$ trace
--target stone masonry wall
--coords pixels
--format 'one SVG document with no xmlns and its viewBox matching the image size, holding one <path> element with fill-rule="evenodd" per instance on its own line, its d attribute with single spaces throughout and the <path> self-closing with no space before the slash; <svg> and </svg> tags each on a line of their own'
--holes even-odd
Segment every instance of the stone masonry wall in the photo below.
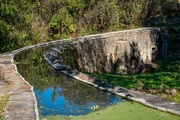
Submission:
<svg viewBox="0 0 180 120">
<path fill-rule="evenodd" d="M 72 60 L 76 67 L 75 69 L 86 72 L 100 72 L 121 73 L 126 72 L 129 70 L 133 70 L 137 73 L 141 65 L 148 63 L 151 63 L 152 61 L 155 57 L 157 48 L 158 38 L 158 31 L 157 29 L 149 28 L 143 28 L 139 29 L 129 30 L 124 31 L 120 31 L 103 34 L 101 34 L 79 38 L 75 38 L 75 40 L 64 45 L 60 44 L 60 45 L 54 48 L 53 48 L 46 53 L 46 57 L 53 58 L 52 62 L 53 61 L 56 61 L 61 66 L 65 63 L 70 63 L 65 61 Z M 65 52 L 63 51 L 69 51 L 69 53 L 65 53 L 66 55 L 66 59 L 61 55 Z M 65 50 L 68 48 L 70 50 Z M 72 67 L 73 66 L 69 64 L 69 66 L 71 66 Z"/>
</svg>

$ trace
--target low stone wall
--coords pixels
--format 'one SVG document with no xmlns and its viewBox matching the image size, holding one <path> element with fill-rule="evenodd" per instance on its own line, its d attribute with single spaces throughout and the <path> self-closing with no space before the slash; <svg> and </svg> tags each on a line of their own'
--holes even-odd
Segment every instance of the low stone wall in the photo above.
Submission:
<svg viewBox="0 0 180 120">
<path fill-rule="evenodd" d="M 149 28 L 142 28 L 144 29 L 139 29 L 122 31 L 112 32 L 104 34 L 102 34 L 94 36 L 89 36 L 81 38 L 75 38 L 75 41 L 72 42 L 68 44 L 62 45 L 60 45 L 51 49 L 46 53 L 46 57 L 48 57 L 54 61 L 56 60 L 56 63 L 69 65 L 71 68 L 79 70 L 85 72 L 102 72 L 117 73 L 121 73 L 129 71 L 135 71 L 136 73 L 140 72 L 140 66 L 147 63 L 151 63 L 154 58 L 155 58 L 156 54 L 155 55 L 157 49 L 158 37 L 158 31 L 157 29 Z"/>
<path fill-rule="evenodd" d="M 132 42 L 134 42 L 137 44 L 135 48 L 141 50 L 139 53 L 141 60 L 146 63 L 151 62 L 153 58 L 153 51 L 155 46 L 158 38 L 157 34 L 157 29 L 147 28 L 142 28 L 144 29 L 139 29 L 123 31 L 114 32 L 103 34 L 94 35 L 71 39 L 72 40 L 71 42 L 59 44 L 58 46 L 52 48 L 44 54 L 45 58 L 52 67 L 71 77 L 75 78 L 75 79 L 93 86 L 98 88 L 104 90 L 111 92 L 115 94 L 126 98 L 140 103 L 153 108 L 164 111 L 172 113 L 178 115 L 180 115 L 180 104 L 179 104 L 168 99 L 162 98 L 158 96 L 144 93 L 127 89 L 119 86 L 112 85 L 103 81 L 99 79 L 80 72 L 71 68 L 75 67 L 74 68 L 78 66 L 79 68 L 77 69 L 80 69 L 78 61 L 79 59 L 83 59 L 79 62 L 84 62 L 86 66 L 81 68 L 89 70 L 89 66 L 90 70 L 97 69 L 90 66 L 94 62 L 90 61 L 94 61 L 92 57 L 91 59 L 91 55 L 97 59 L 102 59 L 98 57 L 100 57 L 108 59 L 107 55 L 111 53 L 109 52 L 101 52 L 105 49 L 110 51 L 112 48 L 112 55 L 116 49 L 114 46 L 118 45 L 117 42 L 124 42 L 120 48 L 120 45 L 118 50 L 124 50 L 124 48 L 130 48 Z M 116 35 L 120 34 L 126 36 L 125 33 L 130 37 L 124 37 L 131 39 L 128 41 L 123 41 L 118 37 L 114 35 Z M 135 40 L 130 38 L 137 38 L 141 37 L 145 39 L 142 44 L 137 43 L 136 42 L 140 39 L 136 39 L 137 41 L 133 41 Z M 137 55 L 134 53 L 134 49 L 130 49 L 127 55 L 130 59 L 131 55 Z M 141 33 L 143 36 L 142 30 L 146 33 L 144 37 L 141 36 Z M 97 55 L 101 53 L 105 54 L 105 57 L 100 55 L 99 56 Z M 65 64 L 65 62 L 70 63 L 71 67 Z M 110 43 L 114 44 L 113 48 L 112 46 L 111 48 Z M 62 62 L 64 61 L 62 60 L 68 60 L 69 58 L 69 61 Z M 94 50 L 100 50 L 100 52 L 96 51 Z M 90 63 L 86 62 L 89 60 Z M 145 45 L 150 45 L 146 47 Z M 79 50 L 79 53 L 76 51 Z M 145 38 L 146 35 L 147 38 Z M 87 54 L 90 53 L 90 55 Z"/>
</svg>

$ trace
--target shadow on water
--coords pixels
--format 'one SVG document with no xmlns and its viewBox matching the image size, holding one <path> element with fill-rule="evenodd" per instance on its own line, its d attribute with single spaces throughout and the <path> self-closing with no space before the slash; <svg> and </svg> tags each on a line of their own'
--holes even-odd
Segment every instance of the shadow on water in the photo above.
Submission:
<svg viewBox="0 0 180 120">
<path fill-rule="evenodd" d="M 75 80 L 72 78 L 66 76 L 55 70 L 47 64 L 43 57 L 43 54 L 51 47 L 49 46 L 47 47 L 46 47 L 31 49 L 25 51 L 15 56 L 15 62 L 18 68 L 19 73 L 34 87 L 34 91 L 37 99 L 38 101 L 38 105 L 40 113 L 44 116 L 49 115 L 84 115 L 89 113 L 92 111 L 90 108 L 96 105 L 100 107 L 100 108 L 104 108 L 122 101 L 120 98 L 110 93 L 105 92 L 93 87 Z"/>
</svg>

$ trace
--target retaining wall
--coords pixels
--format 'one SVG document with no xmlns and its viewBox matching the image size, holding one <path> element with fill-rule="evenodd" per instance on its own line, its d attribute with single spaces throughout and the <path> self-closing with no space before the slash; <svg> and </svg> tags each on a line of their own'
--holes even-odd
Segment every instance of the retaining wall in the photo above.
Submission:
<svg viewBox="0 0 180 120">
<path fill-rule="evenodd" d="M 70 66 L 71 68 L 76 69 L 80 71 L 87 72 L 98 72 L 121 73 L 129 71 L 134 71 L 137 73 L 141 72 L 141 66 L 145 64 L 150 63 L 153 61 L 156 56 L 156 54 L 158 43 L 158 30 L 156 29 L 150 28 L 146 28 L 144 29 L 140 29 L 121 31 L 107 33 L 94 36 L 89 36 L 81 38 L 76 38 L 75 41 L 65 45 L 60 45 L 51 49 L 46 53 L 46 57 L 50 57 L 48 58 L 53 60 L 50 61 L 55 61 L 56 59 L 56 63 L 61 65 L 66 64 Z"/>
</svg>

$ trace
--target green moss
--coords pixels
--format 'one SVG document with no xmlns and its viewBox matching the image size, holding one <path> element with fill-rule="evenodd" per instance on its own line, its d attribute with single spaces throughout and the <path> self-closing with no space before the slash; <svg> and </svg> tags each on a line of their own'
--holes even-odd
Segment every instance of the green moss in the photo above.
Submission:
<svg viewBox="0 0 180 120">
<path fill-rule="evenodd" d="M 179 116 L 178 116 L 164 112 L 163 112 L 153 109 L 146 107 L 138 103 L 132 102 L 121 102 L 114 106 L 111 106 L 105 109 L 94 112 L 91 113 L 87 115 L 75 116 L 46 116 L 47 120 L 68 120 L 66 119 L 75 120 L 180 120 Z"/>
</svg>

